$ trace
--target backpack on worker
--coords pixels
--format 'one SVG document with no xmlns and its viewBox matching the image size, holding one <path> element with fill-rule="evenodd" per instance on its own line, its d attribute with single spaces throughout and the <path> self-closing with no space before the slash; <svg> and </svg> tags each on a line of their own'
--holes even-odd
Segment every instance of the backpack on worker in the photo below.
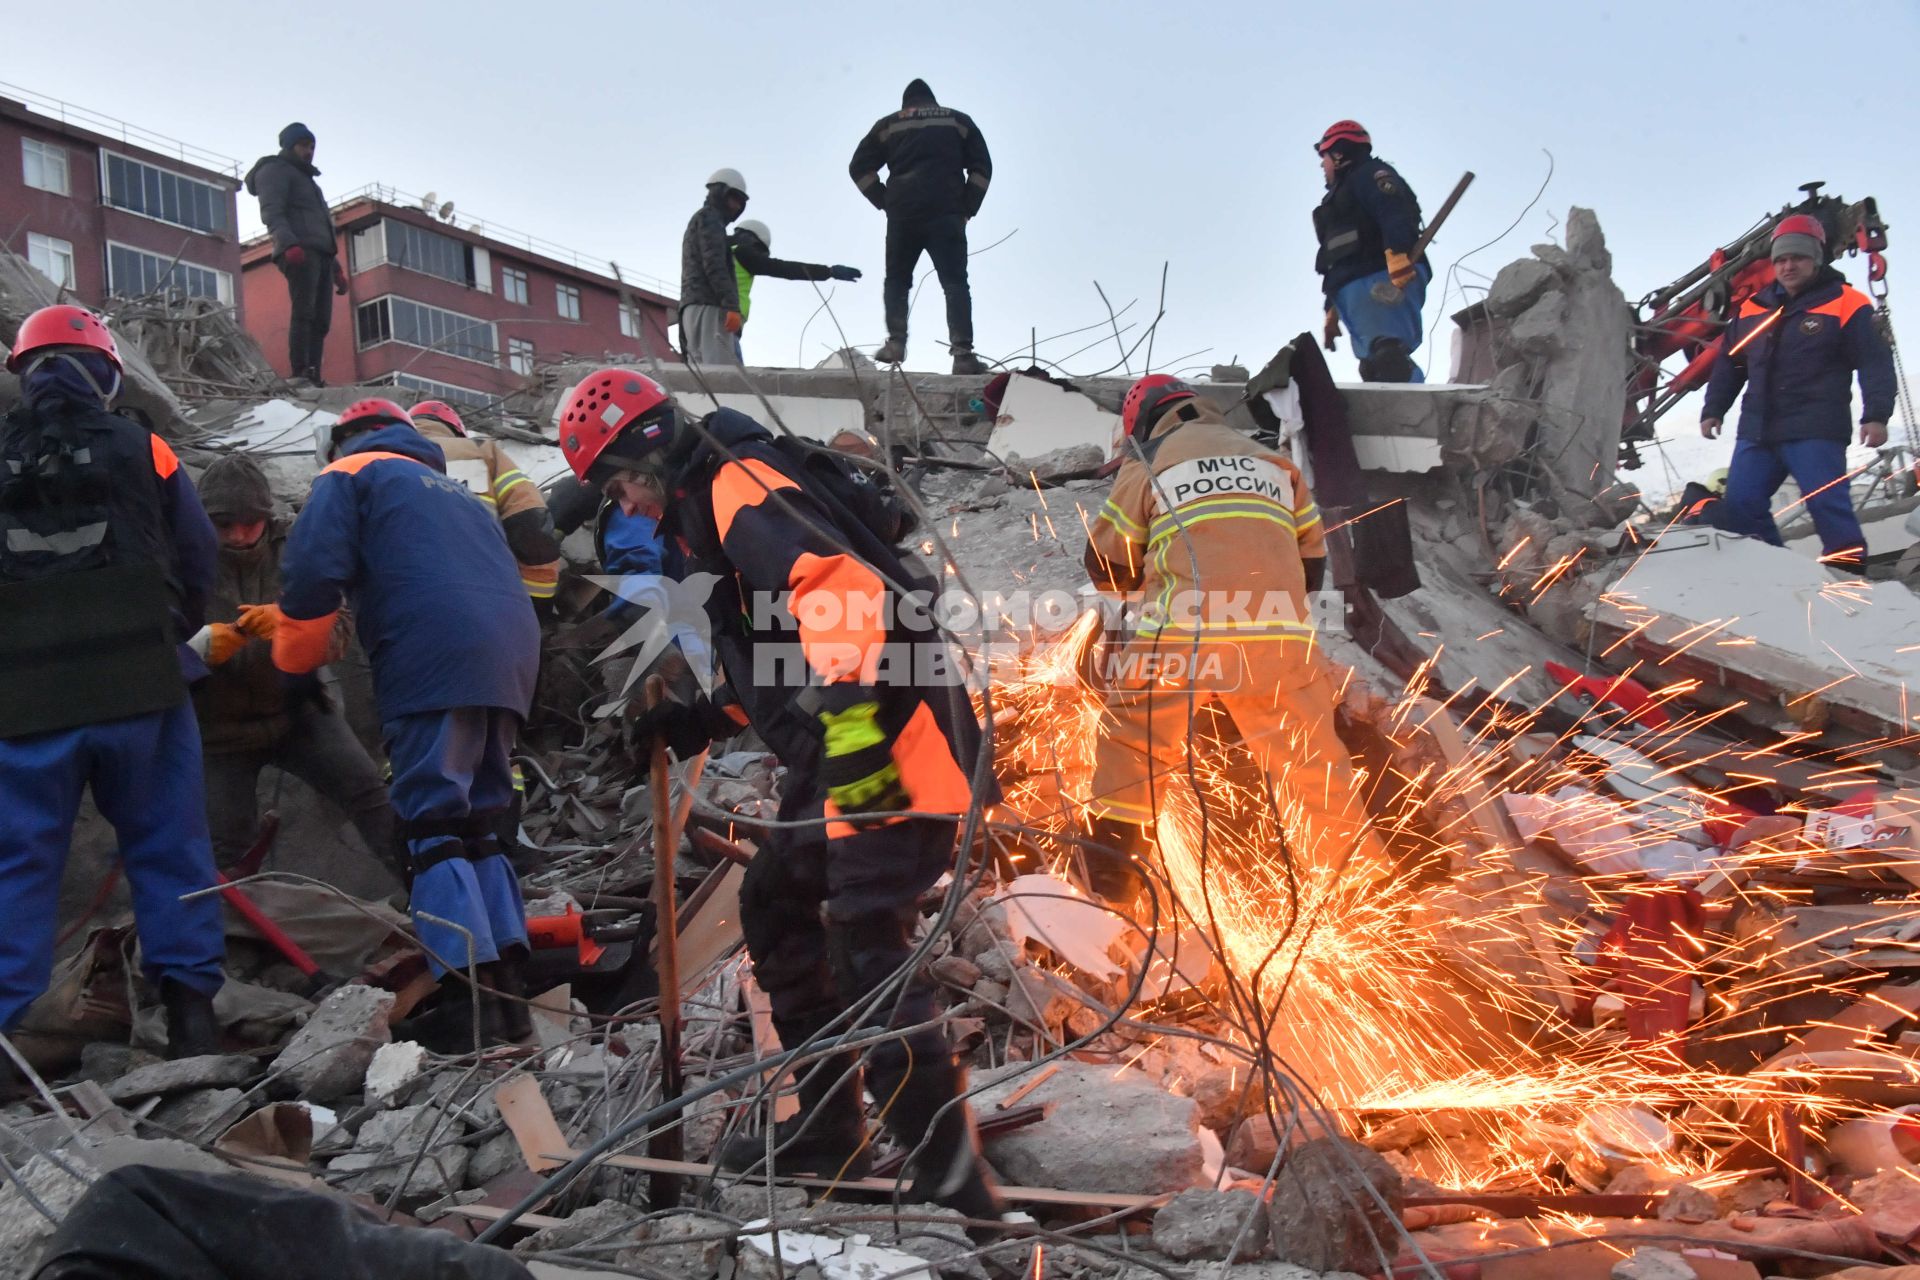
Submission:
<svg viewBox="0 0 1920 1280">
<path fill-rule="evenodd" d="M 12 737 L 128 717 L 174 706 L 185 699 L 171 608 L 175 592 L 166 541 L 164 508 L 147 434 L 126 420 L 102 411 L 37 414 L 22 407 L 0 420 L 0 615 L 8 620 L 0 634 L 0 737 Z"/>
<path fill-rule="evenodd" d="M 814 482 L 812 491 L 840 522 L 848 520 L 865 529 L 891 550 L 896 548 L 917 526 L 917 516 L 894 489 L 890 476 L 854 466 L 842 454 L 796 437 L 777 436 L 773 446 L 805 476 Z"/>
</svg>

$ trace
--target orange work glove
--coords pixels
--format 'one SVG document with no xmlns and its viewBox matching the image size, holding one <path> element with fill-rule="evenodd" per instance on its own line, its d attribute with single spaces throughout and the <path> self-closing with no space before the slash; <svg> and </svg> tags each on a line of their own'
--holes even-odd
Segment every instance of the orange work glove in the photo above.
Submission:
<svg viewBox="0 0 1920 1280">
<path fill-rule="evenodd" d="M 250 636 L 263 639 L 271 639 L 275 634 L 282 616 L 277 604 L 270 604 L 243 606 L 234 625 Z"/>
<path fill-rule="evenodd" d="M 744 319 L 741 313 L 737 311 L 730 311 L 726 314 L 725 327 L 730 334 L 738 335 L 743 331 Z"/>
<path fill-rule="evenodd" d="M 206 659 L 210 666 L 220 666 L 227 662 L 249 642 L 249 636 L 232 624 L 216 623 L 209 626 L 210 637 Z"/>
<path fill-rule="evenodd" d="M 1328 351 L 1337 351 L 1337 340 L 1341 333 L 1340 323 L 1336 309 L 1332 307 L 1328 307 L 1325 312 L 1323 334 L 1323 346 Z"/>
<path fill-rule="evenodd" d="M 1416 273 L 1414 264 L 1410 256 L 1388 249 L 1384 255 L 1391 284 L 1403 289 L 1414 281 Z"/>
</svg>

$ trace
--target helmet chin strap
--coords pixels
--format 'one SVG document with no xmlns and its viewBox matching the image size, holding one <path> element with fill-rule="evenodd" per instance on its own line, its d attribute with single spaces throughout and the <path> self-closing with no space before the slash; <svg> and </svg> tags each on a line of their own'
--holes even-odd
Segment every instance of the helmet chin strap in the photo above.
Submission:
<svg viewBox="0 0 1920 1280">
<path fill-rule="evenodd" d="M 122 388 L 122 377 L 118 370 L 114 371 L 110 388 L 103 388 L 83 362 L 68 351 L 54 351 L 34 358 L 20 376 L 22 381 L 45 365 L 56 360 L 64 361 L 74 369 L 99 398 L 103 408 L 109 406 Z"/>
</svg>

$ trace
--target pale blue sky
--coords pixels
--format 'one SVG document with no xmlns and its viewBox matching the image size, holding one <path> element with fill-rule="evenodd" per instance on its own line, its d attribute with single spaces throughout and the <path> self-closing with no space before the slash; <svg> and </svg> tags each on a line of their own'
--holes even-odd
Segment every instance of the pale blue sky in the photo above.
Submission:
<svg viewBox="0 0 1920 1280">
<path fill-rule="evenodd" d="M 251 162 L 296 117 L 316 130 L 326 190 L 338 194 L 374 180 L 455 200 L 461 213 L 512 225 L 650 274 L 677 280 L 680 234 L 713 167 L 741 168 L 780 256 L 861 266 L 866 280 L 834 288 L 832 308 L 854 344 L 879 343 L 883 223 L 845 174 L 853 145 L 915 75 L 978 121 L 994 152 L 995 184 L 971 231 L 975 247 L 1012 235 L 972 263 L 980 349 L 991 357 L 1106 318 L 1093 282 L 1144 325 L 1168 261 L 1167 313 L 1154 345 L 1155 363 L 1259 362 L 1320 313 L 1309 213 L 1321 190 L 1311 143 L 1333 118 L 1358 117 L 1432 210 L 1465 168 L 1479 178 L 1433 251 L 1439 272 L 1516 220 L 1555 160 L 1547 192 L 1505 240 L 1461 263 L 1453 295 L 1427 303 L 1444 334 L 1421 357 L 1444 374 L 1450 348 L 1444 316 L 1501 264 L 1554 233 L 1572 203 L 1598 210 L 1630 301 L 1679 274 L 1817 178 L 1850 199 L 1876 195 L 1891 226 L 1893 303 L 1920 334 L 1920 98 L 1910 74 L 1920 44 L 1920 4 L 1828 2 L 1542 4 L 1286 3 L 764 4 L 469 3 L 328 10 L 200 0 L 189 8 L 100 0 L 84 10 L 34 5 L 10 15 L 0 77 Z M 839 341 L 823 314 L 811 285 L 766 280 L 757 289 L 747 348 L 752 363 L 814 363 Z M 932 282 L 915 310 L 910 366 L 939 367 L 943 323 Z M 1115 362 L 1112 340 L 1065 361 L 1082 374 Z M 1040 347 L 1057 360 L 1100 336 L 1092 331 Z M 1672 416 L 1691 433 L 1697 399 Z"/>
</svg>

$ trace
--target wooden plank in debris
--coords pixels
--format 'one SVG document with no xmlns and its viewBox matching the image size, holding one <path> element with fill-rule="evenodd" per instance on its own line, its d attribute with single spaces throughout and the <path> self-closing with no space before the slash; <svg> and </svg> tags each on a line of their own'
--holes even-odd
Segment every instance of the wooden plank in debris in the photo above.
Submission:
<svg viewBox="0 0 1920 1280">
<path fill-rule="evenodd" d="M 1033 1187 L 1002 1185 L 997 1189 L 1004 1199 L 1022 1203 L 1132 1211 L 1154 1208 L 1167 1202 L 1172 1194 L 1150 1195 L 1110 1192 L 1086 1192 Z M 669 1161 L 640 1156 L 617 1154 L 604 1157 L 600 1163 L 639 1171 L 672 1173 L 691 1178 L 711 1178 L 718 1170 L 715 1165 L 686 1161 Z M 891 1194 L 897 1189 L 897 1180 L 885 1178 L 845 1179 L 838 1180 L 806 1177 L 776 1177 L 774 1181 L 784 1184 Z M 570 1160 L 576 1154 L 569 1149 L 559 1148 L 549 1154 L 555 1161 Z"/>
<path fill-rule="evenodd" d="M 1405 1197 L 1404 1204 L 1409 1208 L 1460 1205 L 1485 1209 L 1502 1218 L 1524 1218 L 1554 1213 L 1593 1217 L 1626 1218 L 1651 1218 L 1657 1216 L 1661 1198 L 1653 1196 L 1595 1193 L 1533 1195 L 1513 1193 L 1444 1192 L 1432 1195 Z"/>
<path fill-rule="evenodd" d="M 681 987 L 684 996 L 691 997 L 705 979 L 712 967 L 743 943 L 739 904 L 744 868 L 729 863 L 712 870 L 685 907 L 679 939 Z"/>
<path fill-rule="evenodd" d="M 1902 1020 L 1920 1015 L 1920 984 L 1887 983 L 1873 989 L 1829 1021 L 1814 1028 L 1803 1037 L 1802 1046 L 1806 1051 L 1817 1052 L 1858 1048 L 1871 1039 L 1875 1039 Z"/>
<path fill-rule="evenodd" d="M 104 1131 L 118 1137 L 132 1137 L 135 1133 L 135 1127 L 125 1112 L 106 1095 L 103 1088 L 96 1081 L 86 1080 L 71 1086 L 68 1092 L 84 1116 L 97 1123 Z"/>
<path fill-rule="evenodd" d="M 531 1074 L 513 1075 L 497 1087 L 493 1095 L 505 1122 L 512 1133 L 528 1167 L 537 1172 L 557 1168 L 571 1158 L 555 1159 L 543 1153 L 565 1149 L 566 1140 L 540 1090 L 538 1082 Z"/>
<path fill-rule="evenodd" d="M 490 1223 L 506 1216 L 511 1208 L 478 1204 L 449 1206 L 445 1211 L 446 1215 Z M 515 1220 L 515 1225 L 537 1230 L 563 1225 L 566 1219 L 529 1212 L 518 1216 Z"/>
</svg>

